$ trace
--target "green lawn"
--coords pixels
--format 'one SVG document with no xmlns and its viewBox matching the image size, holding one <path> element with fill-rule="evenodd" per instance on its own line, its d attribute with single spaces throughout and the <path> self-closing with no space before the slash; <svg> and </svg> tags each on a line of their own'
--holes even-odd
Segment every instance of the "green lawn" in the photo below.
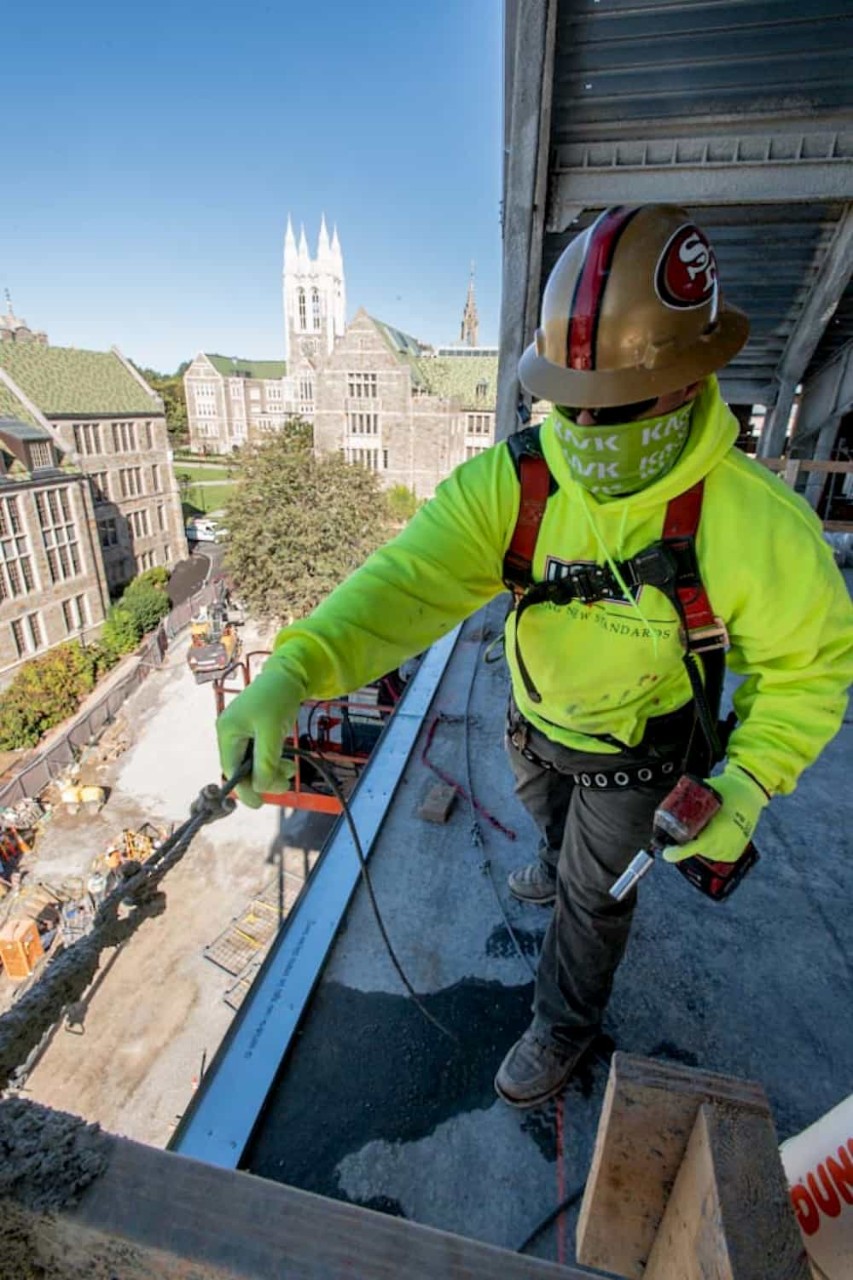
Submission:
<svg viewBox="0 0 853 1280">
<path fill-rule="evenodd" d="M 222 466 L 205 466 L 189 464 L 183 464 L 179 462 L 173 462 L 173 471 L 175 476 L 188 475 L 192 481 L 204 481 L 221 479 L 224 481 L 228 479 L 228 470 Z"/>
<path fill-rule="evenodd" d="M 206 485 L 190 485 L 186 493 L 181 493 L 182 503 L 185 517 L 192 515 L 205 514 L 223 507 L 231 498 L 236 487 L 233 483 Z"/>
</svg>

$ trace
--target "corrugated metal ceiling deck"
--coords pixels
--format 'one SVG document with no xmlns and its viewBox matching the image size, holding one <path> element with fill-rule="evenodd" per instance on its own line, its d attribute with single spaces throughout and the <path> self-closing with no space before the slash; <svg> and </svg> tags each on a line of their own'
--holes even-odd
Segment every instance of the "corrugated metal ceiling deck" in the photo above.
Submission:
<svg viewBox="0 0 853 1280">
<path fill-rule="evenodd" d="M 673 198 L 686 205 L 709 233 L 717 250 L 724 293 L 751 316 L 750 344 L 726 372 L 725 388 L 729 398 L 774 403 L 782 358 L 853 194 L 853 78 L 849 51 L 853 44 L 852 0 L 775 0 L 561 0 L 557 7 L 548 179 L 548 219 L 543 248 L 543 281 L 565 244 L 609 203 Z M 832 351 L 853 337 L 852 308 L 842 307 L 832 325 Z"/>
<path fill-rule="evenodd" d="M 588 126 L 664 120 L 678 122 L 806 115 L 841 116 L 853 105 L 849 50 L 853 44 L 853 9 L 847 0 L 738 0 L 577 0 L 560 6 L 554 76 L 555 94 L 552 141 L 570 141 L 588 133 Z"/>
</svg>

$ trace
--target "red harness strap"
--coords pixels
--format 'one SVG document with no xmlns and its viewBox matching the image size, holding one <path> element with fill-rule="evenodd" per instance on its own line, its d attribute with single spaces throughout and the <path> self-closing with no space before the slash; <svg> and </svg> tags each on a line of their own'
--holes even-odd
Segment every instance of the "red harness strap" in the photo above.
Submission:
<svg viewBox="0 0 853 1280">
<path fill-rule="evenodd" d="M 520 500 L 519 510 L 511 541 L 504 558 L 504 578 L 516 592 L 524 589 L 520 584 L 530 585 L 533 557 L 540 527 L 549 495 L 551 480 L 549 469 L 543 457 L 531 454 L 524 454 L 519 458 Z"/>
<path fill-rule="evenodd" d="M 676 593 L 684 614 L 690 649 L 698 650 L 713 647 L 724 647 L 726 640 L 725 629 L 715 614 L 701 578 L 697 575 L 695 583 L 689 586 L 676 586 Z M 672 543 L 687 542 L 695 539 L 701 514 L 703 497 L 704 481 L 700 480 L 692 488 L 670 500 L 667 507 L 662 534 L 663 541 Z"/>
</svg>

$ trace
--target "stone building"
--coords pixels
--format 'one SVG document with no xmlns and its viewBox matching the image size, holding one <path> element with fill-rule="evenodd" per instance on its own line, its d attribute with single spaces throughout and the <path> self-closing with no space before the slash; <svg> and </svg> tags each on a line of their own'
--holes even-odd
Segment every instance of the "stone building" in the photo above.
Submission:
<svg viewBox="0 0 853 1280">
<path fill-rule="evenodd" d="M 4 382 L 0 381 L 0 685 L 9 682 L 19 665 L 36 654 L 69 639 L 94 639 L 103 621 L 109 600 L 89 478 L 77 466 L 70 466 L 52 427 L 38 412 L 30 409 Z"/>
<path fill-rule="evenodd" d="M 108 590 L 113 594 L 140 572 L 155 565 L 170 566 L 187 555 L 181 504 L 171 467 L 171 456 L 162 401 L 115 347 L 108 353 L 56 347 L 36 341 L 0 341 L 0 383 L 29 414 L 48 426 L 66 461 L 78 465 L 91 489 L 98 536 Z"/>
<path fill-rule="evenodd" d="M 473 266 L 460 327 L 460 344 L 436 349 L 359 309 L 350 326 L 345 322 L 346 294 L 343 258 L 336 227 L 330 239 L 324 217 L 321 221 L 316 257 L 311 257 L 303 228 L 297 241 L 289 217 L 284 244 L 283 294 L 287 359 L 285 363 L 248 361 L 200 352 L 184 374 L 191 446 L 198 451 L 224 454 L 279 427 L 289 418 L 297 415 L 313 423 L 317 452 L 341 451 L 348 460 L 377 471 L 385 488 L 403 484 L 419 497 L 431 497 L 437 483 L 460 463 L 494 442 L 498 349 L 479 346 Z"/>
<path fill-rule="evenodd" d="M 248 442 L 262 438 L 265 433 L 278 431 L 285 421 L 297 414 L 307 416 L 306 410 L 313 410 L 313 381 L 310 404 L 298 401 L 286 376 L 286 363 L 278 361 L 255 361 L 200 352 L 185 371 L 184 380 L 190 448 L 199 453 L 226 454 Z"/>
<path fill-rule="evenodd" d="M 493 442 L 497 368 L 497 352 L 469 347 L 434 349 L 360 310 L 319 370 L 314 425 L 315 447 L 320 453 L 339 449 L 349 461 L 360 463 L 379 473 L 384 487 L 404 485 L 420 498 L 431 496 L 437 483 L 457 465 Z"/>
</svg>

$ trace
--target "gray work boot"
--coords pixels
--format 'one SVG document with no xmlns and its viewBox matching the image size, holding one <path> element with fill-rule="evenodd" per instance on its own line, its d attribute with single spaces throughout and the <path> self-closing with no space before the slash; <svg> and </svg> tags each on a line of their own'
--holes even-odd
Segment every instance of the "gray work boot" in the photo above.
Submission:
<svg viewBox="0 0 853 1280">
<path fill-rule="evenodd" d="M 510 1105 L 521 1108 L 536 1106 L 548 1100 L 561 1091 L 588 1047 L 584 1045 L 567 1047 L 543 1042 L 530 1027 L 510 1050 L 502 1062 L 494 1081 L 496 1093 Z"/>
<path fill-rule="evenodd" d="M 553 904 L 556 896 L 556 878 L 540 859 L 519 868 L 510 873 L 507 881 L 510 892 L 521 901 L 542 905 Z"/>
</svg>

